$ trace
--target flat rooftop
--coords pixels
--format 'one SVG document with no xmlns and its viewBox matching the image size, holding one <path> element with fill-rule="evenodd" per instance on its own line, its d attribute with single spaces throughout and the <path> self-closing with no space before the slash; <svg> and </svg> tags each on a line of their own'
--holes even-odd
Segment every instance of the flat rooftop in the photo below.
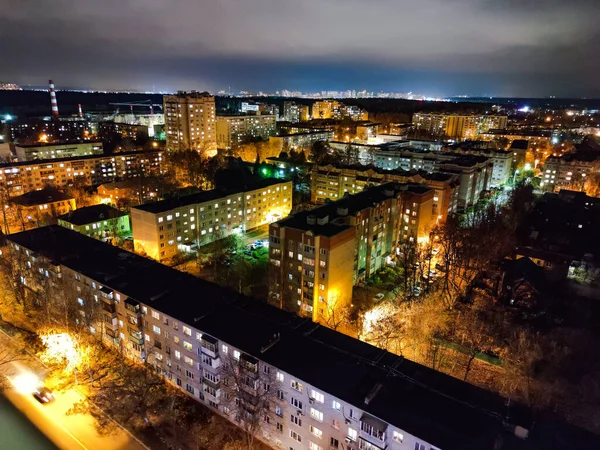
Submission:
<svg viewBox="0 0 600 450">
<path fill-rule="evenodd" d="M 80 208 L 58 217 L 61 220 L 79 226 L 99 222 L 105 220 L 113 219 L 127 215 L 128 214 L 110 206 L 105 204 L 101 204 Z"/>
<path fill-rule="evenodd" d="M 508 416 L 512 422 L 529 428 L 529 414 L 513 402 L 509 408 L 504 398 L 370 345 L 291 314 L 155 262 L 58 226 L 49 226 L 7 236 L 8 240 L 83 274 L 112 289 L 169 315 L 235 347 L 248 354 L 303 380 L 329 395 L 339 398 L 444 450 L 477 450 L 493 448 L 497 438 L 501 433 L 507 449 L 520 448 L 509 445 L 514 440 L 509 433 L 503 432 L 503 420 Z M 280 340 L 264 352 L 264 346 L 278 333 Z M 364 399 L 377 386 L 381 387 L 368 405 Z"/>
<path fill-rule="evenodd" d="M 69 141 L 50 143 L 23 144 L 15 144 L 15 147 L 20 148 L 29 148 L 48 147 L 65 146 L 69 146 L 87 144 L 98 144 L 102 145 L 102 140 L 86 141 L 81 140 L 79 141 Z"/>
<path fill-rule="evenodd" d="M 10 199 L 9 201 L 20 205 L 28 207 L 69 200 L 73 199 L 73 196 L 65 194 L 65 193 L 54 188 L 45 188 L 40 190 L 31 191 L 27 193 Z"/>
<path fill-rule="evenodd" d="M 137 209 L 143 211 L 157 214 L 173 210 L 177 208 L 195 204 L 202 203 L 218 199 L 225 196 L 257 189 L 265 188 L 273 185 L 285 183 L 289 181 L 273 178 L 267 178 L 258 180 L 240 188 L 226 189 L 215 189 L 196 193 L 179 197 L 175 197 L 155 202 L 148 203 L 134 207 L 133 209 Z"/>
<path fill-rule="evenodd" d="M 58 164 L 56 163 L 84 160 L 105 159 L 123 157 L 137 155 L 152 155 L 161 153 L 161 150 L 145 150 L 143 151 L 136 151 L 116 153 L 108 155 L 102 155 L 100 154 L 96 155 L 76 156 L 64 158 L 40 159 L 32 161 L 1 163 L 0 165 L 0 169 L 27 166 L 49 164 Z"/>
<path fill-rule="evenodd" d="M 394 196 L 402 192 L 409 192 L 417 194 L 423 194 L 434 191 L 425 185 L 415 184 L 386 183 L 376 186 L 372 186 L 358 193 L 347 196 L 336 201 L 330 202 L 310 210 L 298 212 L 276 223 L 281 227 L 287 227 L 307 231 L 311 231 L 316 235 L 331 237 L 352 227 L 342 220 L 336 221 L 336 219 L 351 216 L 367 208 L 391 198 L 386 192 L 392 191 Z M 328 221 L 324 224 L 313 223 L 308 223 L 311 217 L 318 219 L 328 217 Z M 338 214 L 339 209 L 347 209 L 347 214 Z"/>
</svg>

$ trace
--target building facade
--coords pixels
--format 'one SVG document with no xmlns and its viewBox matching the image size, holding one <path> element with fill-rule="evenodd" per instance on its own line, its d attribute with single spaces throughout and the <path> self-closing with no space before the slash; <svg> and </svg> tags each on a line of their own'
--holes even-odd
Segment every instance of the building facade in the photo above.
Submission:
<svg viewBox="0 0 600 450">
<path fill-rule="evenodd" d="M 23 162 L 37 160 L 58 159 L 63 158 L 77 157 L 103 154 L 103 145 L 101 141 L 82 141 L 75 142 L 23 145 L 15 145 L 15 153 L 19 162 Z"/>
<path fill-rule="evenodd" d="M 444 222 L 448 215 L 457 211 L 459 201 L 458 197 L 460 188 L 459 178 L 456 174 L 438 173 L 430 173 L 398 170 L 390 171 L 373 167 L 355 166 L 335 166 L 331 165 L 321 166 L 314 165 L 312 169 L 311 176 L 311 202 L 316 203 L 322 203 L 341 199 L 346 193 L 353 194 L 361 192 L 371 186 L 390 182 L 423 184 L 434 190 L 432 209 L 432 215 L 437 222 Z"/>
<path fill-rule="evenodd" d="M 157 175 L 161 173 L 162 159 L 162 151 L 144 151 L 118 153 L 108 156 L 88 156 L 57 159 L 41 160 L 26 162 L 0 164 L 0 183 L 5 186 L 10 196 L 18 195 L 50 186 L 58 188 L 63 188 L 77 184 L 87 186 L 99 185 L 103 183 L 145 176 Z"/>
<path fill-rule="evenodd" d="M 282 219 L 290 213 L 292 206 L 292 181 L 268 179 L 247 188 L 225 191 L 217 189 L 187 196 L 141 205 L 131 209 L 131 216 L 135 249 L 157 260 L 166 260 L 179 254 L 195 250 L 199 245 L 203 245 L 235 233 L 241 234 L 251 229 Z"/>
<path fill-rule="evenodd" d="M 217 116 L 217 144 L 218 148 L 227 150 L 238 147 L 246 141 L 258 138 L 268 140 L 270 136 L 276 135 L 276 115 L 234 115 L 232 116 Z"/>
<path fill-rule="evenodd" d="M 491 128 L 505 129 L 507 125 L 507 116 L 475 115 L 450 114 L 428 113 L 415 113 L 412 120 L 413 126 L 416 130 L 422 130 L 427 132 L 436 137 L 460 140 L 472 140 L 481 134 L 487 133 Z"/>
<path fill-rule="evenodd" d="M 600 172 L 600 154 L 597 159 L 591 157 L 585 158 L 570 154 L 563 156 L 549 156 L 546 160 L 543 169 L 541 187 L 548 191 L 555 192 L 562 190 L 568 190 L 581 191 L 591 193 L 597 191 L 597 186 L 593 185 L 598 182 L 595 179 Z"/>
<path fill-rule="evenodd" d="M 121 349 L 124 357 L 153 366 L 166 382 L 242 428 L 246 421 L 258 419 L 257 438 L 275 449 L 320 450 L 466 450 L 504 450 L 518 447 L 519 436 L 527 436 L 529 424 L 518 405 L 494 394 L 320 326 L 157 263 L 60 227 L 48 227 L 8 236 L 11 257 L 23 267 L 21 282 L 32 290 L 59 277 L 71 287 L 69 301 L 82 312 L 78 327 L 102 338 L 106 344 Z M 267 398 L 269 402 L 258 402 L 258 397 Z"/>
<path fill-rule="evenodd" d="M 269 300 L 274 305 L 331 326 L 343 309 L 350 305 L 352 298 L 352 286 L 367 279 L 395 258 L 400 243 L 412 241 L 425 237 L 435 222 L 432 217 L 434 190 L 423 185 L 386 183 L 343 198 L 308 211 L 299 212 L 288 218 L 270 225 L 270 291 Z"/>
<path fill-rule="evenodd" d="M 213 156 L 217 150 L 215 103 L 214 97 L 207 93 L 190 92 L 190 93 L 180 92 L 176 95 L 168 95 L 163 98 L 167 149 L 172 151 L 187 150 L 196 150 Z"/>
</svg>

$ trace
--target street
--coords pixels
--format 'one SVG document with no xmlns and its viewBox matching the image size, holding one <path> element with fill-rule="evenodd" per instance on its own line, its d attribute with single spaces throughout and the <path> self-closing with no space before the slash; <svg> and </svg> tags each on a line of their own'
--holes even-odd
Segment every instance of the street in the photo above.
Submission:
<svg viewBox="0 0 600 450">
<path fill-rule="evenodd" d="M 67 415 L 67 411 L 84 398 L 82 394 L 73 388 L 66 391 L 54 392 L 55 400 L 47 404 L 42 404 L 35 399 L 32 394 L 32 388 L 18 381 L 23 378 L 31 378 L 35 373 L 39 374 L 39 369 L 33 371 L 34 361 L 22 360 L 10 363 L 4 371 L 9 383 L 8 388 L 3 391 L 4 396 L 18 411 L 10 409 L 7 404 L 2 411 L 10 420 L 24 422 L 24 418 L 28 419 L 51 443 L 43 439 L 39 432 L 35 432 L 24 424 L 22 433 L 13 433 L 15 446 L 6 446 L 6 442 L 2 436 L 0 440 L 0 448 L 10 450 L 21 448 L 31 450 L 56 448 L 50 443 L 61 449 L 70 450 L 92 449 L 103 450 L 142 450 L 146 448 L 130 436 L 127 432 L 120 428 L 108 435 L 100 435 L 96 429 L 94 420 L 90 415 L 77 414 Z M 12 346 L 16 345 L 5 334 L 0 333 L 0 345 Z M 39 441 L 39 445 L 24 446 L 28 441 L 23 438 L 24 433 L 31 434 L 31 440 Z M 19 410 L 23 416 L 17 414 Z"/>
</svg>

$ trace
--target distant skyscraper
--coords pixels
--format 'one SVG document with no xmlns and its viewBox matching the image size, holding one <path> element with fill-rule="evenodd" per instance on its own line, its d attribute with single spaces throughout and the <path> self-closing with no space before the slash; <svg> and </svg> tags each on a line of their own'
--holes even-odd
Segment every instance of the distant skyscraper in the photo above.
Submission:
<svg viewBox="0 0 600 450">
<path fill-rule="evenodd" d="M 180 92 L 176 95 L 169 95 L 164 97 L 164 110 L 167 145 L 167 149 L 177 151 L 190 149 L 214 154 L 217 148 L 216 133 L 215 102 L 214 97 L 207 93 L 198 93 L 193 91 L 189 93 Z"/>
</svg>

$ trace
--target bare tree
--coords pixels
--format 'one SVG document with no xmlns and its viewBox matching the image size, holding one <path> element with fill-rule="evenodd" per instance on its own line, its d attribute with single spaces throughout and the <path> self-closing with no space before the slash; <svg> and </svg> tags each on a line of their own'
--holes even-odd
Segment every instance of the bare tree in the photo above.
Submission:
<svg viewBox="0 0 600 450">
<path fill-rule="evenodd" d="M 268 432 L 275 427 L 275 423 L 273 407 L 276 399 L 275 378 L 274 369 L 249 355 L 241 354 L 238 359 L 232 355 L 223 355 L 219 375 L 222 387 L 222 403 L 228 409 L 230 418 L 245 432 L 245 449 L 249 450 L 253 449 L 254 441 L 261 431 Z"/>
</svg>

